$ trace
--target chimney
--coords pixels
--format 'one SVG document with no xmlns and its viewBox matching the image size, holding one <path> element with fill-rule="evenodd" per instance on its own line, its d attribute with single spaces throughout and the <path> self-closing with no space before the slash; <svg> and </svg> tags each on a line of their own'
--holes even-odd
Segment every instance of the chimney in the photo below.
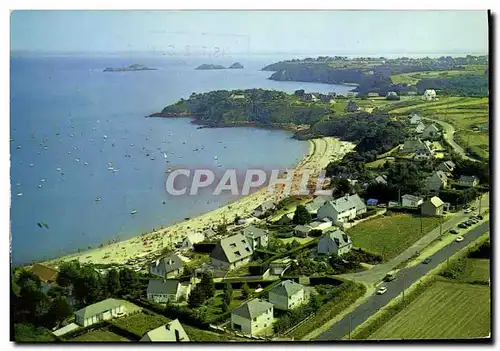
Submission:
<svg viewBox="0 0 500 351">
<path fill-rule="evenodd" d="M 349 200 L 349 195 L 347 192 L 345 195 L 345 200 Z"/>
</svg>

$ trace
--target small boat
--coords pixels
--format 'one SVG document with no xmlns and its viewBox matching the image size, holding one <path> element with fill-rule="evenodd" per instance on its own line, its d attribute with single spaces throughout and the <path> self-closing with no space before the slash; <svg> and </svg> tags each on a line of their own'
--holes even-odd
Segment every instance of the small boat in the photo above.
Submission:
<svg viewBox="0 0 500 351">
<path fill-rule="evenodd" d="M 108 167 L 108 170 L 114 170 L 114 167 Z"/>
<path fill-rule="evenodd" d="M 15 148 L 17 149 L 21 149 L 23 147 L 19 145 Z"/>
<path fill-rule="evenodd" d="M 21 192 L 19 193 L 17 193 L 18 198 L 19 197 L 23 196 L 23 193 Z"/>
<path fill-rule="evenodd" d="M 129 213 L 132 215 L 137 213 L 137 210 L 133 210 Z"/>
<path fill-rule="evenodd" d="M 18 187 L 21 186 L 21 183 L 16 183 L 16 184 Z"/>
<path fill-rule="evenodd" d="M 95 200 L 96 202 L 101 201 L 101 196 L 100 198 L 99 196 L 95 198 Z"/>
<path fill-rule="evenodd" d="M 41 182 L 45 182 L 45 178 L 43 178 L 39 181 Z"/>
<path fill-rule="evenodd" d="M 76 163 L 77 162 L 80 162 L 80 159 L 79 158 L 75 158 Z"/>
<path fill-rule="evenodd" d="M 48 149 L 48 146 L 44 146 L 43 149 L 46 150 Z"/>
<path fill-rule="evenodd" d="M 167 159 L 167 154 L 165 152 L 163 153 L 164 159 Z"/>
<path fill-rule="evenodd" d="M 61 171 L 62 169 L 58 167 L 59 168 L 56 168 L 57 171 Z"/>
<path fill-rule="evenodd" d="M 107 139 L 107 135 L 104 135 L 103 138 L 106 139 Z"/>
<path fill-rule="evenodd" d="M 38 188 L 42 188 L 42 184 L 40 184 L 39 183 Z"/>
<path fill-rule="evenodd" d="M 88 162 L 84 162 L 84 165 L 88 165 Z"/>
<path fill-rule="evenodd" d="M 71 154 L 71 151 L 68 151 L 68 154 Z"/>
<path fill-rule="evenodd" d="M 30 167 L 34 167 L 34 164 L 30 164 Z"/>
<path fill-rule="evenodd" d="M 216 156 L 213 158 L 216 160 L 218 160 L 218 157 Z"/>
<path fill-rule="evenodd" d="M 168 173 L 172 172 L 172 171 L 169 167 L 166 171 L 166 173 Z"/>
<path fill-rule="evenodd" d="M 118 172 L 120 170 L 116 169 L 111 170 L 114 172 Z"/>
</svg>

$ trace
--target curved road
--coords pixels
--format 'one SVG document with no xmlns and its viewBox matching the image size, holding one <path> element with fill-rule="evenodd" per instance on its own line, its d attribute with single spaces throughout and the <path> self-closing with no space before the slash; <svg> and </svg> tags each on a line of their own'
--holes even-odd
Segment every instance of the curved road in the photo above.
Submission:
<svg viewBox="0 0 500 351">
<path fill-rule="evenodd" d="M 429 120 L 439 124 L 443 127 L 444 131 L 443 137 L 448 144 L 462 157 L 468 160 L 474 161 L 476 162 L 479 161 L 475 159 L 468 156 L 462 147 L 454 141 L 454 135 L 455 131 L 454 127 L 450 124 L 446 122 L 429 118 L 427 117 L 422 117 L 422 119 Z"/>
<path fill-rule="evenodd" d="M 395 280 L 384 284 L 389 289 L 384 295 L 374 295 L 370 297 L 362 304 L 325 332 L 319 335 L 314 341 L 322 341 L 339 340 L 349 335 L 350 330 L 352 331 L 377 312 L 419 279 L 433 269 L 486 232 L 490 231 L 489 220 L 487 220 L 472 229 L 464 235 L 464 241 L 460 242 L 453 242 L 443 248 L 431 256 L 431 262 L 428 264 L 419 264 L 415 266 L 401 270 L 397 275 Z"/>
</svg>

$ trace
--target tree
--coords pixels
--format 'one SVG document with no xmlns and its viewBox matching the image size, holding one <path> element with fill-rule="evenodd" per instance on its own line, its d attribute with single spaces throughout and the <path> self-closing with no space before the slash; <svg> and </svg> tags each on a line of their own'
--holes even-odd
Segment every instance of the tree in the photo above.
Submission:
<svg viewBox="0 0 500 351">
<path fill-rule="evenodd" d="M 226 302 L 227 305 L 230 305 L 231 301 L 232 301 L 233 293 L 232 285 L 230 283 L 226 283 L 224 287 L 224 292 L 223 301 Z"/>
<path fill-rule="evenodd" d="M 141 293 L 140 284 L 139 280 L 135 272 L 128 268 L 123 268 L 125 269 L 120 270 L 119 277 L 121 292 L 122 295 L 130 295 L 134 297 L 138 297 Z"/>
<path fill-rule="evenodd" d="M 315 313 L 321 306 L 321 299 L 318 294 L 312 294 L 309 303 L 309 305 Z"/>
<path fill-rule="evenodd" d="M 59 270 L 56 281 L 59 286 L 64 287 L 68 287 L 72 285 L 79 275 L 79 272 L 81 268 L 80 262 L 76 261 L 71 261 L 69 262 L 64 262 L 60 265 Z"/>
<path fill-rule="evenodd" d="M 347 194 L 351 194 L 353 189 L 351 185 L 351 184 L 347 178 L 342 178 L 334 177 L 333 182 L 334 189 L 332 193 L 332 194 L 335 198 L 343 196 Z"/>
<path fill-rule="evenodd" d="M 224 299 L 221 304 L 221 308 L 223 313 L 227 312 L 229 309 L 229 305 Z"/>
<path fill-rule="evenodd" d="M 243 299 L 246 299 L 250 297 L 251 292 L 249 287 L 247 283 L 244 283 L 242 286 L 242 295 Z"/>
<path fill-rule="evenodd" d="M 205 299 L 204 297 L 204 293 L 200 284 L 197 284 L 191 292 L 189 296 L 188 304 L 190 308 L 196 308 L 202 305 Z"/>
<path fill-rule="evenodd" d="M 72 308 L 65 297 L 60 296 L 54 299 L 51 304 L 48 313 L 48 319 L 54 324 L 58 324 L 65 320 L 69 316 L 70 316 L 72 312 Z"/>
<path fill-rule="evenodd" d="M 119 296 L 121 289 L 119 272 L 115 269 L 111 269 L 110 271 L 109 269 L 106 279 L 106 288 L 108 296 Z"/>
<path fill-rule="evenodd" d="M 227 224 L 225 223 L 223 223 L 218 225 L 216 230 L 217 232 L 217 234 L 222 235 L 226 235 L 228 233 L 227 230 Z"/>
<path fill-rule="evenodd" d="M 188 265 L 184 266 L 184 267 L 182 276 L 187 278 L 191 278 L 194 274 L 195 273 L 193 267 L 192 267 Z"/>
<path fill-rule="evenodd" d="M 311 216 L 304 205 L 298 205 L 295 211 L 293 219 L 293 223 L 303 225 L 309 223 L 311 220 Z"/>
<path fill-rule="evenodd" d="M 81 267 L 80 274 L 76 279 L 73 284 L 73 292 L 75 297 L 80 303 L 85 304 L 91 304 L 96 302 L 100 299 L 102 292 L 103 285 L 100 276 L 94 269 L 91 265 L 86 265 Z"/>
<path fill-rule="evenodd" d="M 322 230 L 316 229 L 311 230 L 308 234 L 311 237 L 318 237 L 322 236 L 323 233 Z"/>
<path fill-rule="evenodd" d="M 213 297 L 215 293 L 215 285 L 213 281 L 213 277 L 211 273 L 209 272 L 204 272 L 202 275 L 200 284 L 199 284 L 202 288 L 204 295 L 204 300 L 208 299 Z"/>
</svg>

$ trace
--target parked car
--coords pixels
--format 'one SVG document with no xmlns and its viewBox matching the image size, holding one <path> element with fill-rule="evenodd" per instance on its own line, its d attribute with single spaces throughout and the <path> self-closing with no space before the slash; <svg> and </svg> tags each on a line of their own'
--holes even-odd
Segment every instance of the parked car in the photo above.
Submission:
<svg viewBox="0 0 500 351">
<path fill-rule="evenodd" d="M 465 222 L 467 226 L 472 226 L 474 223 L 470 220 L 468 220 Z"/>
<path fill-rule="evenodd" d="M 458 228 L 453 228 L 448 231 L 453 234 L 458 234 L 459 232 Z"/>
<path fill-rule="evenodd" d="M 467 209 L 463 212 L 467 214 L 472 212 L 472 210 L 471 209 Z"/>
<path fill-rule="evenodd" d="M 422 261 L 423 264 L 427 264 L 430 263 L 431 259 L 432 258 L 427 258 Z"/>
<path fill-rule="evenodd" d="M 458 236 L 455 241 L 457 242 L 461 242 L 465 239 L 461 236 Z"/>
<path fill-rule="evenodd" d="M 467 225 L 465 223 L 462 223 L 458 224 L 459 229 L 460 228 L 464 228 L 463 229 L 467 228 Z"/>
<path fill-rule="evenodd" d="M 377 290 L 377 294 L 380 295 L 381 295 L 387 292 L 387 287 L 383 286 L 385 287 L 382 287 Z"/>
<path fill-rule="evenodd" d="M 474 224 L 478 223 L 478 220 L 474 217 L 470 217 L 469 220 Z"/>
<path fill-rule="evenodd" d="M 479 218 L 477 219 L 482 220 L 483 218 L 483 216 L 481 215 L 477 215 L 476 218 Z"/>
</svg>

